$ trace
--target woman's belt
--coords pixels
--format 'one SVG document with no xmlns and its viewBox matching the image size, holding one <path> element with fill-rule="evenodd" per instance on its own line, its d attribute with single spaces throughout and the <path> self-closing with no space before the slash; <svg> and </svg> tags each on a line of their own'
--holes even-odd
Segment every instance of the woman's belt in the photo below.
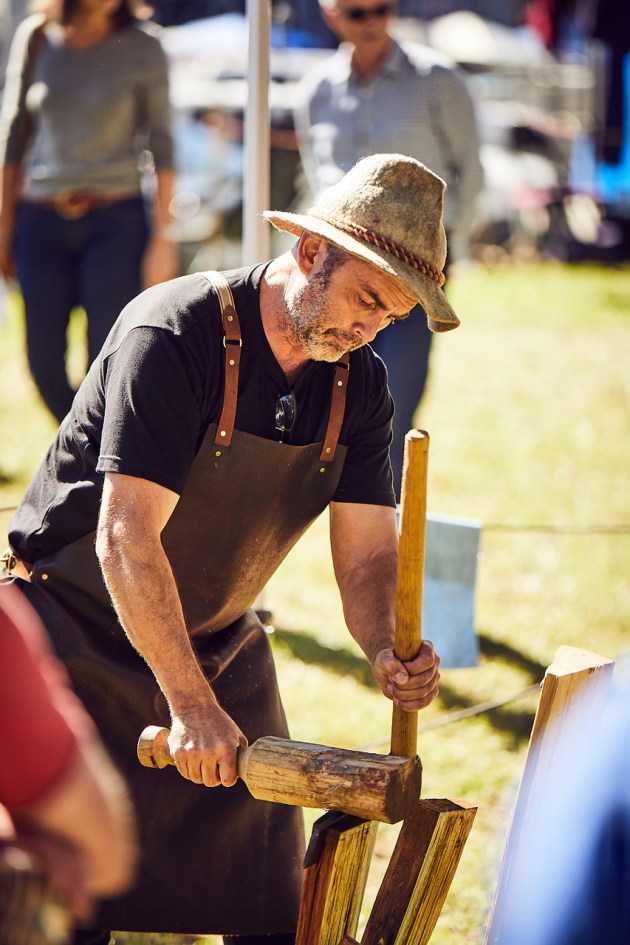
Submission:
<svg viewBox="0 0 630 945">
<path fill-rule="evenodd" d="M 31 198 L 29 202 L 34 203 L 41 207 L 52 209 L 65 219 L 79 219 L 91 211 L 108 207 L 122 200 L 136 195 L 128 193 L 97 194 L 73 192 L 59 194 L 49 198 L 35 199 Z"/>
</svg>

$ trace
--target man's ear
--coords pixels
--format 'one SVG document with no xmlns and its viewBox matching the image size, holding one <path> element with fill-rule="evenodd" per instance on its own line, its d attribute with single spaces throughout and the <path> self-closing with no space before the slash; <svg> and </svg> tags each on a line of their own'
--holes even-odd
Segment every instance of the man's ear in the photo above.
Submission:
<svg viewBox="0 0 630 945">
<path fill-rule="evenodd" d="M 302 232 L 297 247 L 297 252 L 296 256 L 299 269 L 305 277 L 309 277 L 312 271 L 325 253 L 325 241 L 321 238 L 307 232 Z"/>
</svg>

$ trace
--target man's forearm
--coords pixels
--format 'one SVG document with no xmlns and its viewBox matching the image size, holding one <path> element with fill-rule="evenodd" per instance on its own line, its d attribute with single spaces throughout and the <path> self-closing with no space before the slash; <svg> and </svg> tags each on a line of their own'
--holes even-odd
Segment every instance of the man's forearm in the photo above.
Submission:
<svg viewBox="0 0 630 945">
<path fill-rule="evenodd" d="M 177 504 L 178 495 L 150 481 L 117 473 L 105 475 L 97 535 L 96 550 L 115 609 L 130 641 L 149 665 L 167 700 L 171 714 L 170 751 L 180 774 L 191 781 L 211 787 L 220 784 L 230 786 L 237 781 L 237 749 L 248 744 L 245 735 L 221 707 L 203 673 L 188 636 L 182 605 L 173 573 L 161 541 L 161 535 Z"/>
<path fill-rule="evenodd" d="M 152 670 L 174 715 L 193 704 L 214 701 L 214 697 L 198 663 L 188 636 L 181 603 L 170 564 L 159 541 L 153 541 L 140 547 L 132 542 L 118 543 L 101 537 L 97 546 L 105 581 L 120 621 L 130 641 Z"/>
<path fill-rule="evenodd" d="M 345 621 L 351 634 L 372 664 L 378 652 L 394 646 L 396 578 L 396 559 L 387 555 L 372 562 L 370 566 L 355 569 L 340 578 L 340 587 Z"/>
<path fill-rule="evenodd" d="M 386 507 L 332 503 L 330 509 L 331 545 L 335 575 L 342 599 L 345 620 L 351 634 L 372 664 L 378 652 L 394 645 L 397 555 L 398 541 L 394 508 Z"/>
</svg>

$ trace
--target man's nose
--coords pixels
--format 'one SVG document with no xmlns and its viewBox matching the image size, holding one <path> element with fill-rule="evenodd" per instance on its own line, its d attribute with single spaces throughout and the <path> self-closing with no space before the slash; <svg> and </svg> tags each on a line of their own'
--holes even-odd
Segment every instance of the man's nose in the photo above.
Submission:
<svg viewBox="0 0 630 945">
<path fill-rule="evenodd" d="M 354 326 L 354 330 L 361 336 L 363 343 L 368 343 L 372 341 L 378 332 L 385 324 L 385 320 L 382 313 L 376 313 L 372 316 L 364 316 L 356 320 Z"/>
</svg>

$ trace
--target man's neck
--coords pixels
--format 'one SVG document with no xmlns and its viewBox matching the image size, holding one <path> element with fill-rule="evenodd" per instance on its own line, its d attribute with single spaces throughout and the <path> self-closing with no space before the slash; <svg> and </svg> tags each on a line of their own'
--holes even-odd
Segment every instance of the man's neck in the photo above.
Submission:
<svg viewBox="0 0 630 945">
<path fill-rule="evenodd" d="M 393 42 L 390 36 L 386 35 L 381 43 L 368 43 L 352 47 L 352 53 L 351 62 L 353 73 L 360 79 L 366 80 L 376 73 L 389 54 L 392 47 Z"/>
<path fill-rule="evenodd" d="M 293 344 L 287 334 L 287 327 L 289 318 L 285 298 L 285 290 L 294 268 L 293 258 L 290 252 L 273 260 L 266 269 L 261 282 L 260 299 L 261 320 L 267 340 L 274 355 L 291 386 L 310 362 L 310 358 L 298 347 Z"/>
</svg>

